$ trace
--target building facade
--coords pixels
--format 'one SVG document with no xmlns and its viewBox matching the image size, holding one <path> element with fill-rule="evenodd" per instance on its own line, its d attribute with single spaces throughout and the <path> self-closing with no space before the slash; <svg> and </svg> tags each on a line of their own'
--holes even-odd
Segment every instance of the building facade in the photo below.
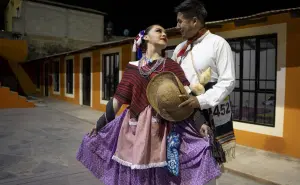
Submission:
<svg viewBox="0 0 300 185">
<path fill-rule="evenodd" d="M 29 59 L 36 58 L 54 53 L 58 50 L 62 50 L 60 52 L 77 49 L 89 46 L 94 44 L 103 42 L 104 38 L 104 17 L 106 13 L 90 9 L 68 5 L 45 0 L 10 0 L 5 11 L 5 27 L 6 31 L 19 33 L 24 36 L 23 38 L 27 40 L 29 44 Z"/>
<path fill-rule="evenodd" d="M 300 145 L 297 141 L 300 128 L 297 119 L 300 114 L 300 99 L 297 95 L 300 85 L 296 80 L 300 77 L 299 59 L 300 53 L 297 46 L 300 41 L 300 17 L 299 8 L 265 12 L 251 16 L 206 23 L 210 31 L 225 38 L 230 44 L 235 61 L 236 77 L 236 86 L 230 97 L 232 106 L 235 132 L 238 144 L 283 154 L 300 158 Z M 41 96 L 49 96 L 77 104 L 86 105 L 101 111 L 105 111 L 105 106 L 107 102 L 113 95 L 125 68 L 129 61 L 135 60 L 135 53 L 131 53 L 133 39 L 106 43 L 85 49 L 60 54 L 24 63 L 23 67 L 35 83 Z M 170 37 L 168 46 L 164 52 L 165 56 L 171 56 L 174 49 L 182 40 L 178 31 L 174 27 L 167 30 Z M 214 114 L 220 114 L 221 110 L 214 110 Z"/>
</svg>

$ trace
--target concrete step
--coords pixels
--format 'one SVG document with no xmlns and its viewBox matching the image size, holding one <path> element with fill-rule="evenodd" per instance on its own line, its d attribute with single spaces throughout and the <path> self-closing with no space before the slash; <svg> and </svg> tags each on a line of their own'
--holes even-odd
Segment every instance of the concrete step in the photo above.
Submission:
<svg viewBox="0 0 300 185">
<path fill-rule="evenodd" d="M 269 184 L 276 185 L 299 185 L 300 179 L 300 159 L 295 158 L 279 154 L 257 149 L 239 145 L 237 145 L 236 150 L 236 158 L 224 164 L 225 169 L 231 172 L 251 179 Z"/>
<path fill-rule="evenodd" d="M 237 177 L 237 179 L 241 179 L 238 181 L 243 181 L 248 183 L 245 184 L 249 185 L 251 184 L 268 185 L 281 185 L 281 184 L 274 182 L 255 176 L 249 174 L 244 172 L 234 170 L 234 169 L 229 168 L 225 168 L 224 172 L 221 178 L 225 176 L 226 177 Z M 239 183 L 235 183 L 236 185 L 240 185 Z M 229 180 L 224 180 L 227 181 Z M 234 184 L 229 184 L 232 185 Z M 221 184 L 223 185 L 223 183 Z"/>
<path fill-rule="evenodd" d="M 221 185 L 275 185 L 271 183 L 259 180 L 247 177 L 248 176 L 244 176 L 238 173 L 235 173 L 231 171 L 225 170 L 225 171 L 222 175 L 218 180 L 218 184 Z"/>
<path fill-rule="evenodd" d="M 20 96 L 17 92 L 13 91 L 12 91 L 7 87 L 0 86 L 0 95 L 1 103 L 0 107 L 3 108 L 29 108 L 34 107 L 34 104 L 30 102 L 27 102 L 27 101 L 26 97 L 22 96 Z"/>
<path fill-rule="evenodd" d="M 36 107 L 47 107 L 47 106 L 46 102 L 42 99 L 35 96 L 28 96 L 27 99 L 28 102 L 30 102 L 34 103 Z"/>
</svg>

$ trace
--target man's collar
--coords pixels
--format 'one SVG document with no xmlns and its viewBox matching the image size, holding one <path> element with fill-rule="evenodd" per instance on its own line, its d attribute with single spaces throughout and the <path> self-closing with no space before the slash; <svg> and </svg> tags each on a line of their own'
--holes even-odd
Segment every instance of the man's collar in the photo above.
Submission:
<svg viewBox="0 0 300 185">
<path fill-rule="evenodd" d="M 210 33 L 206 28 L 202 28 L 195 36 L 187 40 L 186 41 L 180 50 L 177 54 L 177 57 L 183 56 L 187 49 L 187 48 L 191 48 L 192 47 L 191 44 L 193 45 L 194 43 L 202 40 L 206 35 Z"/>
<path fill-rule="evenodd" d="M 205 37 L 211 33 L 208 29 L 202 36 L 195 40 L 194 40 L 193 44 L 201 42 Z"/>
<path fill-rule="evenodd" d="M 204 27 L 202 28 L 198 31 L 197 32 L 194 36 L 186 40 L 189 42 L 192 42 L 203 36 L 208 30 Z"/>
</svg>

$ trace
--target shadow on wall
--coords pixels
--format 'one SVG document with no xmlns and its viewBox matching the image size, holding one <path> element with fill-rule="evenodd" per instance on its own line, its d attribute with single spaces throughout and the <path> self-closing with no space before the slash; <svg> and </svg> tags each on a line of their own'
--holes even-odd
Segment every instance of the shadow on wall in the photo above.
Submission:
<svg viewBox="0 0 300 185">
<path fill-rule="evenodd" d="M 9 87 L 11 91 L 17 92 L 21 95 L 25 95 L 25 94 L 22 89 L 20 85 L 19 84 L 18 80 L 16 76 L 9 65 L 7 60 L 6 60 L 0 56 L 0 82 L 2 86 Z"/>
<path fill-rule="evenodd" d="M 28 54 L 28 46 L 26 41 L 24 40 L 19 40 L 1 39 L 0 37 L 0 56 L 11 62 L 17 63 L 25 61 Z"/>
<path fill-rule="evenodd" d="M 72 45 L 68 44 L 64 45 L 60 43 L 48 43 L 38 44 L 38 42 L 33 42 L 28 45 L 28 56 L 27 60 L 31 60 L 48 56 L 61 53 L 70 51 L 74 50 L 74 46 L 73 48 Z"/>
</svg>

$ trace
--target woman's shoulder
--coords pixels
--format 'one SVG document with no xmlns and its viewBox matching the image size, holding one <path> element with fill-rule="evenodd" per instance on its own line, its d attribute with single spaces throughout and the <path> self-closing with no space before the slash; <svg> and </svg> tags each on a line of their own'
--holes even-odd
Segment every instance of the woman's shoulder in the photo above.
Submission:
<svg viewBox="0 0 300 185">
<path fill-rule="evenodd" d="M 129 61 L 126 65 L 125 69 L 124 70 L 124 74 L 122 75 L 127 75 L 134 74 L 136 70 L 137 71 L 138 70 L 138 66 L 136 65 L 138 65 L 138 61 Z"/>
<path fill-rule="evenodd" d="M 130 71 L 134 71 L 138 69 L 138 62 L 140 61 L 129 61 L 126 66 L 125 71 L 128 71 L 126 72 Z"/>
<path fill-rule="evenodd" d="M 178 62 L 177 62 L 172 59 L 168 57 L 166 57 L 166 63 L 172 65 L 177 65 L 175 66 L 179 65 Z"/>
</svg>

